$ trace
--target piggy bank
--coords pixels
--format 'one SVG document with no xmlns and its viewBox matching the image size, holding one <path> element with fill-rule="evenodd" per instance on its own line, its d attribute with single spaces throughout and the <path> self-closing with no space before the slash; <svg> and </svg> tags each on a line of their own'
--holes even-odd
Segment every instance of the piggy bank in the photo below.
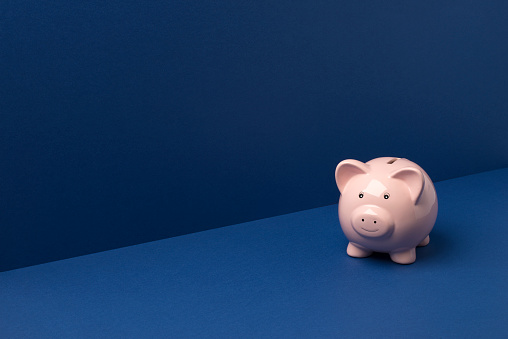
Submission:
<svg viewBox="0 0 508 339">
<path fill-rule="evenodd" d="M 369 256 L 373 251 L 388 253 L 393 261 L 400 264 L 412 264 L 416 258 L 415 247 L 429 244 L 429 235 L 436 221 L 438 206 L 437 197 L 433 183 L 425 171 L 415 163 L 403 158 L 382 157 L 371 160 L 365 163 L 355 160 L 344 160 L 337 165 L 335 173 L 336 183 L 341 194 L 338 205 L 339 220 L 342 229 L 349 242 L 347 249 L 347 255 L 359 258 Z"/>
</svg>

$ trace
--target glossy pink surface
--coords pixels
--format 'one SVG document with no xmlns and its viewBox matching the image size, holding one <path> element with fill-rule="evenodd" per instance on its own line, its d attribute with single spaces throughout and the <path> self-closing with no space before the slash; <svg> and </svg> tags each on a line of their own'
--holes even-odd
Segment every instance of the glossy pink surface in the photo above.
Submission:
<svg viewBox="0 0 508 339">
<path fill-rule="evenodd" d="M 409 264 L 414 262 L 416 258 L 415 247 L 428 245 L 429 235 L 436 221 L 438 206 L 437 198 L 434 186 L 429 176 L 420 166 L 406 159 L 391 157 L 383 157 L 374 159 L 366 163 L 350 159 L 340 162 L 336 169 L 335 176 L 337 185 L 341 193 L 338 206 L 341 227 L 349 242 L 347 250 L 348 255 L 355 257 L 367 257 L 374 251 L 389 253 L 393 261 L 402 264 Z"/>
</svg>

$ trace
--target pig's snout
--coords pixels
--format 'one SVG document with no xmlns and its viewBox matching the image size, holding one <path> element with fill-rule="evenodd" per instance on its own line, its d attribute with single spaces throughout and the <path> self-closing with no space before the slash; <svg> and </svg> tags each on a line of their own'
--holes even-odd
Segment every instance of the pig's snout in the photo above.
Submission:
<svg viewBox="0 0 508 339">
<path fill-rule="evenodd" d="M 393 232 L 394 226 L 393 220 L 390 214 L 387 210 L 375 205 L 365 205 L 357 208 L 353 211 L 351 221 L 353 229 L 362 236 L 371 238 L 389 236 Z"/>
</svg>

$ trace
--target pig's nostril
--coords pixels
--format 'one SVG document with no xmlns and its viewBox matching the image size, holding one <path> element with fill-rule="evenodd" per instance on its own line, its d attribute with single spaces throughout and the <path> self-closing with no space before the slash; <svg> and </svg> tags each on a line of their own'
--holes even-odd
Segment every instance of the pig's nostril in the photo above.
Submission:
<svg viewBox="0 0 508 339">
<path fill-rule="evenodd" d="M 376 221 L 373 222 L 376 223 Z"/>
<path fill-rule="evenodd" d="M 362 219 L 362 222 L 364 222 L 364 219 Z"/>
</svg>

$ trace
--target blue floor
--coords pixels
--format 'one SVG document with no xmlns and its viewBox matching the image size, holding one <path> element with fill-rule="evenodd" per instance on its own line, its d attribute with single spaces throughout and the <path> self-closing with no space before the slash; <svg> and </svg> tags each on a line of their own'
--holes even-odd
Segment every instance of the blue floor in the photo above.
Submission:
<svg viewBox="0 0 508 339">
<path fill-rule="evenodd" d="M 417 263 L 406 266 L 395 264 L 384 254 L 376 254 L 369 258 L 356 259 L 346 256 L 347 241 L 340 230 L 335 205 L 300 212 L 71 259 L 0 273 L 0 338 L 80 338 L 102 337 L 137 338 L 160 337 L 186 338 L 191 337 L 275 338 L 284 337 L 333 338 L 384 338 L 407 337 L 438 338 L 508 338 L 508 168 L 436 183 L 439 201 L 439 215 L 428 246 L 417 249 Z"/>
</svg>

